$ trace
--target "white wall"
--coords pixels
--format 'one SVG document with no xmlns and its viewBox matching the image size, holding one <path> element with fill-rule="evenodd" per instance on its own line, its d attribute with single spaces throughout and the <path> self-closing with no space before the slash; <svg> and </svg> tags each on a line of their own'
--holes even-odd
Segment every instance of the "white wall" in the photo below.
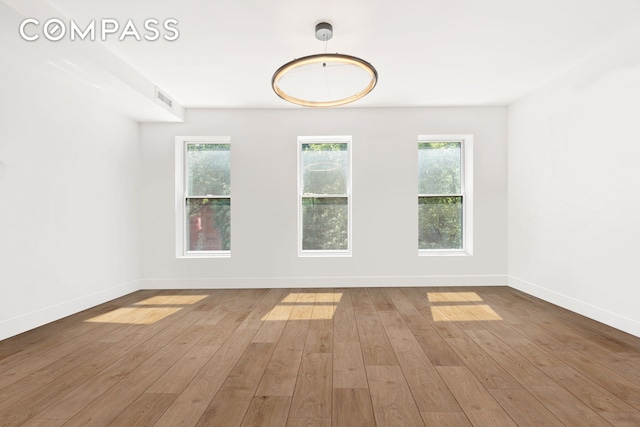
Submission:
<svg viewBox="0 0 640 427">
<path fill-rule="evenodd" d="M 138 195 L 140 180 L 140 154 L 137 123 L 97 105 L 87 96 L 81 95 L 82 87 L 63 87 L 51 81 L 37 69 L 28 66 L 9 50 L 0 54 L 0 187 L 0 340 L 139 289 L 139 270 Z M 14 32 L 13 26 L 4 30 Z"/>
<path fill-rule="evenodd" d="M 142 288 L 362 286 L 399 285 L 506 285 L 506 107 L 471 108 L 284 110 L 188 110 L 185 124 L 142 124 L 141 131 L 143 170 L 142 195 Z M 174 137 L 178 136 L 230 136 L 232 147 L 232 255 L 230 259 L 176 259 L 174 228 Z M 417 257 L 417 135 L 422 134 L 466 134 L 474 134 L 474 255 L 466 257 Z M 353 256 L 349 258 L 298 258 L 297 253 L 297 224 L 296 159 L 297 137 L 303 135 L 353 135 Z"/>
<path fill-rule="evenodd" d="M 636 30 L 560 79 L 509 107 L 509 284 L 514 287 L 636 335 L 640 336 L 640 281 L 637 270 L 639 256 L 640 226 L 640 134 L 638 126 L 640 118 L 640 33 Z"/>
</svg>

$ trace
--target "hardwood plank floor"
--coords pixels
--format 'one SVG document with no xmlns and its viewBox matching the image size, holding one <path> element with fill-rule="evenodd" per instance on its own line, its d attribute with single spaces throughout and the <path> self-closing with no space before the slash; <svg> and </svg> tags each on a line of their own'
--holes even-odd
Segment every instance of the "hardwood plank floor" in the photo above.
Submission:
<svg viewBox="0 0 640 427">
<path fill-rule="evenodd" d="M 277 289 L 140 291 L 0 342 L 0 426 L 8 426 L 264 426 L 511 426 L 515 425 L 618 426 L 640 425 L 640 339 L 506 287 L 452 288 Z"/>
</svg>

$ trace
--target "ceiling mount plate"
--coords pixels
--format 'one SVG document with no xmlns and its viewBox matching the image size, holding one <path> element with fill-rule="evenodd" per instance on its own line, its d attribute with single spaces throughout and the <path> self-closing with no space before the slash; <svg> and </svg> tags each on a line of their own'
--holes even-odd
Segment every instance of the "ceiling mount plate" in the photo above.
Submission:
<svg viewBox="0 0 640 427">
<path fill-rule="evenodd" d="M 321 22 L 316 25 L 315 30 L 315 36 L 318 40 L 322 41 L 326 41 L 330 40 L 333 36 L 333 29 L 332 25 L 326 22 Z"/>
</svg>

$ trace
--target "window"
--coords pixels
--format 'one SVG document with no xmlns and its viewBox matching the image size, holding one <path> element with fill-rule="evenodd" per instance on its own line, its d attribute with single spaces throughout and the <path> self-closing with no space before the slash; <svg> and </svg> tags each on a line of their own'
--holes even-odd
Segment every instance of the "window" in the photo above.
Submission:
<svg viewBox="0 0 640 427">
<path fill-rule="evenodd" d="M 457 136 L 420 136 L 418 143 L 418 247 L 420 255 L 471 254 L 471 184 L 472 135 Z"/>
<path fill-rule="evenodd" d="M 347 256 L 351 254 L 351 213 L 350 192 L 351 187 L 350 164 L 350 153 L 351 137 L 335 136 L 331 137 L 298 137 L 298 155 L 299 229 L 299 255 L 323 256 Z"/>
<path fill-rule="evenodd" d="M 226 137 L 176 137 L 176 213 L 177 257 L 203 257 L 230 256 L 231 243 L 230 222 L 231 203 L 230 174 L 230 139 Z"/>
</svg>

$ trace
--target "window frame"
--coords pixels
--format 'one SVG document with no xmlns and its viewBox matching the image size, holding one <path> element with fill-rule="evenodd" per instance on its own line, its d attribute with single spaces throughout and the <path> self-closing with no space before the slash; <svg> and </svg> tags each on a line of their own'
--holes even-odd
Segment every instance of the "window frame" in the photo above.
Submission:
<svg viewBox="0 0 640 427">
<path fill-rule="evenodd" d="M 231 138 L 228 136 L 175 136 L 175 214 L 176 222 L 175 226 L 176 244 L 176 258 L 227 258 L 231 257 L 231 249 L 227 250 L 203 251 L 189 251 L 187 245 L 187 199 L 197 197 L 190 197 L 186 188 L 187 181 L 186 176 L 187 172 L 187 149 L 189 144 L 221 144 L 230 145 L 230 156 L 231 154 Z M 230 191 L 229 195 L 220 195 L 208 196 L 209 199 L 228 199 L 231 211 L 232 213 L 231 200 L 232 196 Z M 229 166 L 231 171 L 231 158 Z"/>
<path fill-rule="evenodd" d="M 352 256 L 352 161 L 352 136 L 348 135 L 332 135 L 330 136 L 299 136 L 297 142 L 297 189 L 298 243 L 298 257 L 348 257 Z M 347 250 L 303 250 L 303 199 L 312 197 L 315 198 L 347 198 Z M 342 143 L 347 143 L 347 177 L 346 194 L 342 195 L 332 194 L 304 194 L 303 189 L 302 144 L 321 144 L 323 143 L 329 144 Z"/>
<path fill-rule="evenodd" d="M 473 134 L 447 134 L 445 135 L 418 135 L 416 158 L 419 156 L 419 145 L 426 143 L 449 142 L 460 142 L 461 157 L 460 161 L 461 165 L 460 190 L 460 194 L 425 194 L 419 193 L 419 182 L 416 180 L 417 188 L 417 197 L 418 207 L 421 198 L 430 197 L 461 197 L 462 201 L 462 248 L 458 249 L 419 249 L 419 234 L 417 240 L 419 256 L 469 256 L 473 255 Z M 419 225 L 419 215 L 418 218 L 418 234 L 420 230 Z M 420 170 L 418 170 L 416 176 L 419 177 Z"/>
</svg>

